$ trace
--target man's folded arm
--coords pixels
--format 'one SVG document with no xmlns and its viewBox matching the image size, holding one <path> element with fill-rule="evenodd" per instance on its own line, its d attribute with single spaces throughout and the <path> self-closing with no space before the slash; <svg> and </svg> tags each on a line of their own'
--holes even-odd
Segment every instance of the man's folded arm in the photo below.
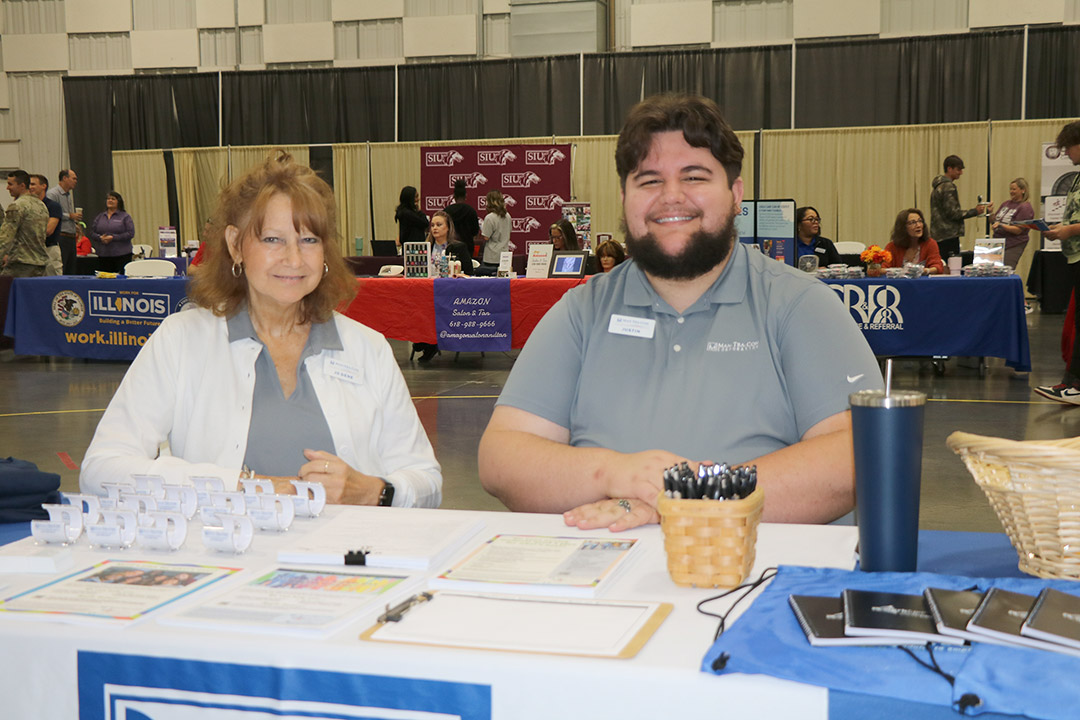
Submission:
<svg viewBox="0 0 1080 720">
<path fill-rule="evenodd" d="M 534 414 L 511 406 L 501 405 L 496 407 L 479 444 L 479 476 L 485 490 L 498 498 L 511 510 L 534 512 L 563 512 L 581 505 L 610 497 L 635 498 L 654 504 L 662 483 L 662 470 L 684 459 L 674 454 L 660 450 L 626 453 L 600 448 L 582 448 L 569 445 L 569 430 Z"/>
<path fill-rule="evenodd" d="M 766 498 L 763 520 L 773 522 L 826 523 L 841 517 L 854 507 L 854 470 L 850 411 L 842 411 L 826 418 L 812 426 L 797 443 L 760 457 L 750 463 L 757 465 L 759 483 L 764 488 Z"/>
</svg>

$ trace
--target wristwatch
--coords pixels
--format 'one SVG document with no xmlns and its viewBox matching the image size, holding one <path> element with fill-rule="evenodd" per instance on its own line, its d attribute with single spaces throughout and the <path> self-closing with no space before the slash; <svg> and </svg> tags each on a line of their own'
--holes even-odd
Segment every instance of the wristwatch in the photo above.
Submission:
<svg viewBox="0 0 1080 720">
<path fill-rule="evenodd" d="M 380 478 L 384 484 L 379 496 L 377 503 L 378 506 L 391 506 L 395 492 L 395 486 L 382 478 Z"/>
</svg>

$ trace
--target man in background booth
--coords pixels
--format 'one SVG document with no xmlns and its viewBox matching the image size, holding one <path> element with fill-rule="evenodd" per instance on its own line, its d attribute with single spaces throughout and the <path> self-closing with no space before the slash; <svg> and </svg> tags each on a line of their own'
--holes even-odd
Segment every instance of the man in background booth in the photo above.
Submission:
<svg viewBox="0 0 1080 720">
<path fill-rule="evenodd" d="M 45 204 L 49 217 L 46 228 L 46 252 L 48 256 L 48 261 L 46 265 L 46 275 L 55 276 L 63 274 L 62 256 L 59 246 L 60 222 L 62 215 L 62 208 L 53 200 L 46 196 L 49 185 L 48 179 L 43 174 L 31 174 L 29 192 Z"/>
<path fill-rule="evenodd" d="M 475 239 L 480 232 L 480 226 L 477 211 L 466 202 L 466 184 L 464 179 L 458 178 L 454 184 L 453 202 L 444 209 L 450 217 L 454 227 L 456 239 L 467 247 L 469 259 L 474 256 Z"/>
<path fill-rule="evenodd" d="M 615 160 L 622 188 L 625 233 L 631 260 L 567 293 L 543 318 L 515 363 L 479 446 L 481 484 L 514 511 L 564 512 L 565 523 L 582 528 L 624 529 L 659 520 L 655 507 L 664 469 L 684 460 L 755 464 L 767 498 L 764 514 L 769 521 L 828 522 L 848 513 L 855 503 L 849 393 L 882 385 L 877 362 L 857 326 L 833 291 L 815 278 L 735 243 L 734 219 L 743 195 L 742 146 L 714 102 L 700 96 L 675 94 L 649 98 L 633 107 L 617 142 Z"/>
<path fill-rule="evenodd" d="M 82 220 L 82 213 L 75 211 L 72 192 L 78 181 L 75 171 L 70 169 L 60 170 L 58 184 L 47 191 L 46 196 L 58 203 L 61 207 L 63 214 L 61 219 L 59 243 L 63 265 L 63 275 L 75 275 L 76 243 L 81 234 L 76 224 Z"/>
<path fill-rule="evenodd" d="M 45 275 L 45 268 L 48 258 L 45 247 L 48 212 L 43 203 L 29 192 L 30 175 L 22 170 L 14 170 L 7 175 L 7 189 L 14 201 L 8 205 L 5 212 L 3 225 L 0 229 L 0 275 L 16 277 L 36 277 Z"/>
<path fill-rule="evenodd" d="M 946 263 L 949 257 L 960 254 L 959 238 L 964 234 L 964 220 L 993 209 L 991 204 L 980 204 L 968 210 L 963 210 L 960 205 L 955 181 L 963 174 L 965 166 L 961 158 L 955 155 L 949 155 L 943 162 L 944 174 L 935 177 L 932 183 L 930 206 L 931 213 L 930 236 L 937 241 L 942 260 Z"/>
</svg>

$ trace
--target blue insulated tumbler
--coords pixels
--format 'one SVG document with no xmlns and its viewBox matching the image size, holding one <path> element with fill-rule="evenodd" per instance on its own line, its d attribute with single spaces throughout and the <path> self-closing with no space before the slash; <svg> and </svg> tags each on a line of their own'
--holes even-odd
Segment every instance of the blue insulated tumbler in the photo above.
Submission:
<svg viewBox="0 0 1080 720">
<path fill-rule="evenodd" d="M 912 572 L 916 571 L 925 393 L 896 389 L 888 394 L 882 390 L 863 390 L 849 396 L 852 419 L 860 566 L 863 571 Z"/>
</svg>

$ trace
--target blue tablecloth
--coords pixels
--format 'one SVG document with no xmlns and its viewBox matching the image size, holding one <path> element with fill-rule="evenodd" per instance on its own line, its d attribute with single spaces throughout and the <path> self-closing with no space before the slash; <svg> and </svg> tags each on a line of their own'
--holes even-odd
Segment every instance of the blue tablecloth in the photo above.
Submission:
<svg viewBox="0 0 1080 720">
<path fill-rule="evenodd" d="M 16 354 L 48 355 L 111 360 L 131 360 L 164 318 L 182 308 L 186 298 L 184 278 L 131 278 L 101 279 L 89 277 L 63 276 L 36 278 L 17 278 L 12 282 L 4 333 L 14 338 Z"/>
<path fill-rule="evenodd" d="M 1025 314 L 1022 282 L 1018 276 L 996 277 L 950 277 L 903 279 L 869 278 L 824 281 L 840 296 L 877 356 L 988 356 L 1004 358 L 1008 365 L 1020 371 L 1031 371 L 1030 352 Z"/>
</svg>

